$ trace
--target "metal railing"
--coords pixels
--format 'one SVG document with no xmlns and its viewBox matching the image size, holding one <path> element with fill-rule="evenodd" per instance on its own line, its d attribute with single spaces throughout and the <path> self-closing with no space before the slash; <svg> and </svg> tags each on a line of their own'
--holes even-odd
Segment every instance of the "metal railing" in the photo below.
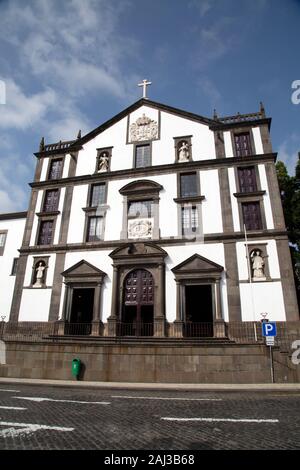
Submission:
<svg viewBox="0 0 300 470">
<path fill-rule="evenodd" d="M 0 339 L 7 341 L 28 341 L 32 342 L 39 341 L 46 337 L 53 336 L 58 334 L 58 322 L 0 322 Z"/>
<path fill-rule="evenodd" d="M 214 327 L 212 322 L 203 322 L 199 323 L 193 322 L 185 322 L 183 326 L 183 336 L 186 337 L 211 337 L 211 339 L 214 335 Z"/>
<path fill-rule="evenodd" d="M 64 335 L 69 336 L 67 335 L 76 336 L 81 336 L 90 335 L 92 331 L 92 324 L 90 323 L 70 323 L 66 322 L 64 325 Z"/>
<path fill-rule="evenodd" d="M 154 324 L 152 323 L 133 322 L 131 323 L 118 322 L 117 325 L 117 336 L 153 336 L 154 332 Z"/>
</svg>

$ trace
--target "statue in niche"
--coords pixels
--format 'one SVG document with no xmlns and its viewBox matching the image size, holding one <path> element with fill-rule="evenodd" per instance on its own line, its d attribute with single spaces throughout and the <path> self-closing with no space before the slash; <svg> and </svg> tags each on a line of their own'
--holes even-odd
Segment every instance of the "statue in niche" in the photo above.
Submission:
<svg viewBox="0 0 300 470">
<path fill-rule="evenodd" d="M 45 265 L 40 261 L 37 268 L 34 270 L 36 271 L 35 278 L 35 282 L 33 285 L 34 288 L 39 288 L 43 287 L 44 283 L 43 281 L 44 277 Z"/>
<path fill-rule="evenodd" d="M 253 278 L 256 279 L 254 278 L 260 279 L 265 278 L 264 267 L 265 263 L 261 255 L 261 254 L 260 250 L 254 250 L 251 254 L 250 256 L 252 265 Z"/>
<path fill-rule="evenodd" d="M 187 142 L 186 141 L 182 141 L 179 145 L 178 152 L 178 161 L 180 162 L 184 162 L 189 161 L 189 146 Z"/>
<path fill-rule="evenodd" d="M 108 171 L 109 167 L 109 159 L 108 154 L 107 152 L 103 152 L 100 156 L 99 158 L 98 165 L 98 170 L 96 171 L 101 172 Z"/>
</svg>

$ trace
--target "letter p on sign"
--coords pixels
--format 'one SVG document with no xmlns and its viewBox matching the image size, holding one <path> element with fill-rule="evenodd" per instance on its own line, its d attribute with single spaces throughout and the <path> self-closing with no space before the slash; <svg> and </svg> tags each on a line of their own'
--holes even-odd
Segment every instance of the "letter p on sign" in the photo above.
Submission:
<svg viewBox="0 0 300 470">
<path fill-rule="evenodd" d="M 276 336 L 277 333 L 276 328 L 276 323 L 269 322 L 267 323 L 263 323 L 262 326 L 262 335 L 268 337 L 272 336 Z"/>
</svg>

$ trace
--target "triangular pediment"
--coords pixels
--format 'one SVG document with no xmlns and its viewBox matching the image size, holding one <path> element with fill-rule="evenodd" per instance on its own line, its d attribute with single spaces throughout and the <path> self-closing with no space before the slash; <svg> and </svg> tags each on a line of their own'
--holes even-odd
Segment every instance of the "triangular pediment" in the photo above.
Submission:
<svg viewBox="0 0 300 470">
<path fill-rule="evenodd" d="M 129 243 L 122 246 L 114 250 L 109 256 L 114 259 L 119 258 L 139 257 L 142 256 L 148 257 L 155 256 L 166 257 L 167 253 L 160 247 L 152 243 L 148 242 L 139 242 L 135 243 Z"/>
<path fill-rule="evenodd" d="M 148 99 L 142 98 L 113 117 L 84 136 L 78 139 L 69 147 L 68 151 L 72 151 L 73 146 L 75 148 L 88 142 L 125 117 L 143 106 L 145 106 L 169 113 L 175 115 L 198 122 L 199 122 L 208 126 L 215 124 L 214 120 L 203 116 L 176 108 L 157 102 Z"/>
<path fill-rule="evenodd" d="M 184 261 L 172 269 L 172 272 L 176 274 L 185 273 L 205 273 L 203 272 L 210 273 L 214 273 L 223 271 L 223 267 L 218 264 L 211 261 L 203 257 L 198 254 L 194 254 L 194 255 Z"/>
<path fill-rule="evenodd" d="M 81 261 L 64 271 L 62 274 L 65 278 L 72 277 L 102 277 L 106 276 L 106 273 L 105 273 L 96 267 L 84 260 L 81 260 Z"/>
</svg>

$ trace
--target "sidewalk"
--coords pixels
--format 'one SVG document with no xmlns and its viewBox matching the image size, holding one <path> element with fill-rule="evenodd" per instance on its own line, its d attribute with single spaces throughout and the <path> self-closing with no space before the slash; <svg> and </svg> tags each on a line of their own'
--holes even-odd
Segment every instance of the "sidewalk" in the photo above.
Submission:
<svg viewBox="0 0 300 470">
<path fill-rule="evenodd" d="M 118 382 L 94 382 L 70 380 L 29 379 L 13 378 L 0 378 L 0 386 L 3 384 L 41 385 L 59 387 L 68 387 L 108 389 L 153 390 L 167 390 L 206 391 L 261 391 L 265 392 L 270 391 L 276 391 L 293 392 L 300 391 L 300 383 L 290 383 L 274 384 L 270 383 L 258 384 L 193 384 L 157 383 L 140 383 Z"/>
</svg>

